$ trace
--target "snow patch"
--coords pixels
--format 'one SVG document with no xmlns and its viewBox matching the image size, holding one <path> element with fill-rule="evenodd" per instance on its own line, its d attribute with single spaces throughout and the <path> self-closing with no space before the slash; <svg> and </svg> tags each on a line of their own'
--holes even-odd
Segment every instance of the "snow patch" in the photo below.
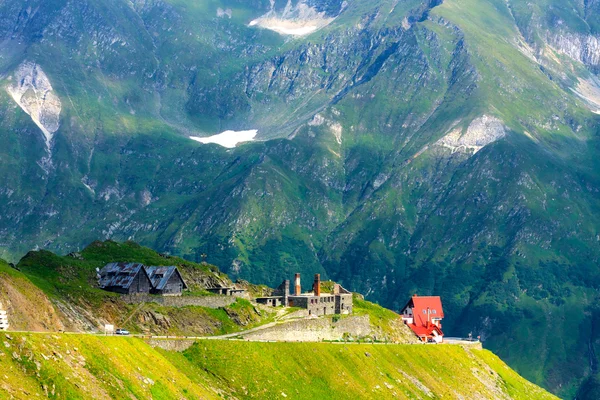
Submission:
<svg viewBox="0 0 600 400">
<path fill-rule="evenodd" d="M 21 64 L 17 69 L 13 79 L 14 83 L 7 87 L 7 91 L 20 108 L 31 117 L 33 121 L 40 129 L 44 136 L 48 153 L 51 152 L 52 141 L 54 134 L 59 128 L 59 119 L 62 106 L 59 98 L 54 92 L 51 84 L 47 76 L 39 65 L 35 63 L 26 61 Z"/>
<path fill-rule="evenodd" d="M 244 142 L 253 141 L 257 134 L 259 130 L 234 131 L 228 130 L 216 135 L 211 136 L 207 137 L 202 137 L 190 136 L 190 139 L 197 141 L 204 144 L 214 143 L 227 148 L 234 148 L 238 144 Z"/>
<path fill-rule="evenodd" d="M 81 179 L 81 183 L 93 194 L 91 195 L 95 195 L 95 191 L 93 187 L 92 188 L 91 183 L 88 176 L 86 175 Z"/>
<path fill-rule="evenodd" d="M 257 20 L 252 21 L 249 26 L 259 26 L 259 27 L 271 30 L 283 35 L 304 36 L 319 30 L 319 25 L 309 25 L 312 21 L 308 22 L 288 21 L 275 18 L 262 18 Z"/>
<path fill-rule="evenodd" d="M 481 117 L 473 120 L 465 132 L 459 128 L 453 129 L 445 136 L 438 141 L 437 144 L 449 149 L 454 153 L 458 151 L 466 152 L 471 151 L 475 154 L 485 146 L 498 140 L 506 136 L 506 130 L 502 121 L 494 117 L 485 115 Z"/>
<path fill-rule="evenodd" d="M 320 12 L 315 8 L 310 6 L 302 0 L 294 6 L 290 0 L 282 12 L 278 12 L 274 9 L 275 3 L 271 1 L 271 10 L 264 15 L 248 23 L 250 27 L 256 26 L 262 28 L 271 30 L 283 35 L 298 36 L 304 36 L 312 33 L 328 25 L 335 20 L 335 17 L 328 16 L 325 11 Z M 345 2 L 342 6 L 342 11 L 346 6 Z"/>
</svg>

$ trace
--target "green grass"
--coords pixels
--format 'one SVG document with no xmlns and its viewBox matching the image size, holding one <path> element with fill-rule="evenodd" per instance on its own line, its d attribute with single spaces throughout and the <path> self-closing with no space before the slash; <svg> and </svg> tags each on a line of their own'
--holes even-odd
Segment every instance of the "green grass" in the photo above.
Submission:
<svg viewBox="0 0 600 400">
<path fill-rule="evenodd" d="M 29 252 L 16 266 L 24 273 L 39 287 L 52 296 L 86 297 L 88 301 L 96 304 L 110 298 L 115 298 L 119 296 L 97 288 L 96 275 L 96 268 L 100 269 L 105 265 L 112 262 L 137 262 L 147 265 L 177 265 L 192 292 L 202 292 L 204 288 L 198 285 L 197 280 L 211 278 L 228 282 L 227 276 L 221 273 L 215 266 L 190 262 L 179 257 L 163 256 L 148 248 L 131 241 L 122 243 L 111 241 L 101 242 L 97 241 L 92 243 L 79 253 L 80 257 L 60 256 L 48 251 Z"/>
<path fill-rule="evenodd" d="M 238 398 L 280 399 L 284 396 L 294 399 L 321 399 L 454 398 L 460 395 L 469 398 L 475 394 L 483 398 L 495 398 L 505 394 L 512 399 L 556 399 L 551 395 L 520 377 L 489 351 L 466 350 L 459 346 L 441 345 L 362 345 L 290 343 L 265 343 L 230 341 L 200 341 L 181 353 L 152 348 L 138 338 L 109 337 L 75 334 L 0 334 L 0 363 L 4 377 L 0 383 L 0 398 L 28 399 L 39 396 L 53 398 L 122 398 L 189 399 Z"/>
<path fill-rule="evenodd" d="M 205 387 L 192 383 L 182 372 L 177 370 L 166 358 L 138 339 L 126 338 L 100 337 L 88 335 L 16 334 L 12 333 L 8 336 L 0 333 L 0 340 L 9 346 L 2 345 L 0 350 L 3 378 L 0 384 L 0 398 L 12 398 L 27 399 L 32 397 L 81 399 L 90 398 L 147 398 L 154 397 L 158 399 L 201 399 L 216 398 L 215 393 Z"/>
<path fill-rule="evenodd" d="M 207 376 L 214 376 L 221 387 L 228 388 L 227 394 L 240 398 L 278 399 L 284 395 L 296 399 L 348 399 L 419 398 L 431 392 L 430 398 L 452 398 L 460 394 L 469 397 L 476 393 L 485 398 L 498 397 L 498 393 L 504 393 L 515 399 L 549 399 L 556 398 L 524 380 L 488 351 L 466 350 L 458 346 L 334 344 L 223 342 L 212 342 L 202 341 L 180 354 L 161 352 L 196 382 L 203 382 Z"/>
</svg>

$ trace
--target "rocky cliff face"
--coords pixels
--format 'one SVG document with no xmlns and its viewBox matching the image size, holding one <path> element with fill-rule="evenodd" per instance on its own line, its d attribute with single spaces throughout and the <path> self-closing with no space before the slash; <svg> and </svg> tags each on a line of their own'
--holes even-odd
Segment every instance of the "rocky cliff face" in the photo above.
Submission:
<svg viewBox="0 0 600 400">
<path fill-rule="evenodd" d="M 550 35 L 547 39 L 550 45 L 560 52 L 566 55 L 572 59 L 590 67 L 596 70 L 600 65 L 600 40 L 597 36 L 589 35 L 573 34 L 569 32 L 561 34 Z"/>
<path fill-rule="evenodd" d="M 496 118 L 485 115 L 471 122 L 465 133 L 459 128 L 455 128 L 449 133 L 437 142 L 437 144 L 449 149 L 453 152 L 458 151 L 471 151 L 475 154 L 484 147 L 506 136 L 506 129 L 502 122 Z"/>
<path fill-rule="evenodd" d="M 54 91 L 49 79 L 40 66 L 32 62 L 27 62 L 22 63 L 16 70 L 12 79 L 12 84 L 6 88 L 8 93 L 24 112 L 28 114 L 42 132 L 45 138 L 47 152 L 51 151 L 53 136 L 60 126 L 61 101 Z"/>
</svg>

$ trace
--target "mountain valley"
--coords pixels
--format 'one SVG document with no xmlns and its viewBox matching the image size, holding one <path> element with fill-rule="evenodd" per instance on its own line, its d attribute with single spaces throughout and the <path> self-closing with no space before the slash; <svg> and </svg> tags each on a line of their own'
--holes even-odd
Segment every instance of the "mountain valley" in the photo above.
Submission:
<svg viewBox="0 0 600 400">
<path fill-rule="evenodd" d="M 375 0 L 271 0 L 103 0 L 5 0 L 0 7 L 0 257 L 25 266 L 34 249 L 66 254 L 100 239 L 131 240 L 198 264 L 204 256 L 233 278 L 275 286 L 295 272 L 319 273 L 397 312 L 411 293 L 442 295 L 449 320 L 444 329 L 456 336 L 481 335 L 485 345 L 525 378 L 564 398 L 597 398 L 598 303 L 600 244 L 599 112 L 600 108 L 600 2 L 593 0 Z M 190 139 L 257 130 L 253 140 L 229 148 Z M 47 328 L 66 324 L 49 313 Z"/>
</svg>

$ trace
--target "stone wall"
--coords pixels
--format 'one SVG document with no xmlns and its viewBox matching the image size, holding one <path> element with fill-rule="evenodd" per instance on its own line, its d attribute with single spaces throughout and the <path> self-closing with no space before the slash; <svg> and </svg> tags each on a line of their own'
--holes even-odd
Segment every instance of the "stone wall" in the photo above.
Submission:
<svg viewBox="0 0 600 400">
<path fill-rule="evenodd" d="M 293 321 L 262 330 L 249 333 L 245 335 L 241 334 L 243 338 L 248 340 L 283 341 L 293 341 L 314 342 L 326 340 L 329 341 L 342 340 L 346 337 L 359 338 L 371 335 L 372 332 L 368 316 L 350 316 L 335 322 L 328 318 L 308 319 Z"/>
<path fill-rule="evenodd" d="M 305 318 L 309 316 L 308 312 L 309 311 L 305 309 L 301 309 L 296 311 L 295 311 L 282 317 L 281 318 L 282 321 L 287 320 L 297 319 L 301 318 Z"/>
<path fill-rule="evenodd" d="M 151 338 L 145 340 L 148 345 L 155 348 L 160 348 L 164 350 L 181 352 L 186 350 L 194 344 L 196 340 L 194 339 L 167 339 L 155 338 Z"/>
<path fill-rule="evenodd" d="M 444 338 L 443 343 L 442 341 L 443 344 L 458 345 L 466 349 L 474 349 L 481 350 L 483 349 L 482 344 L 480 341 L 476 341 L 458 340 L 453 338 L 449 338 L 449 339 Z"/>
<path fill-rule="evenodd" d="M 131 304 L 136 304 L 152 302 L 165 306 L 174 307 L 197 306 L 216 309 L 226 307 L 232 304 L 236 301 L 236 297 L 228 296 L 204 296 L 200 297 L 184 296 L 177 297 L 169 296 L 158 296 L 137 294 L 139 295 L 126 295 L 122 297 L 125 302 Z"/>
</svg>

